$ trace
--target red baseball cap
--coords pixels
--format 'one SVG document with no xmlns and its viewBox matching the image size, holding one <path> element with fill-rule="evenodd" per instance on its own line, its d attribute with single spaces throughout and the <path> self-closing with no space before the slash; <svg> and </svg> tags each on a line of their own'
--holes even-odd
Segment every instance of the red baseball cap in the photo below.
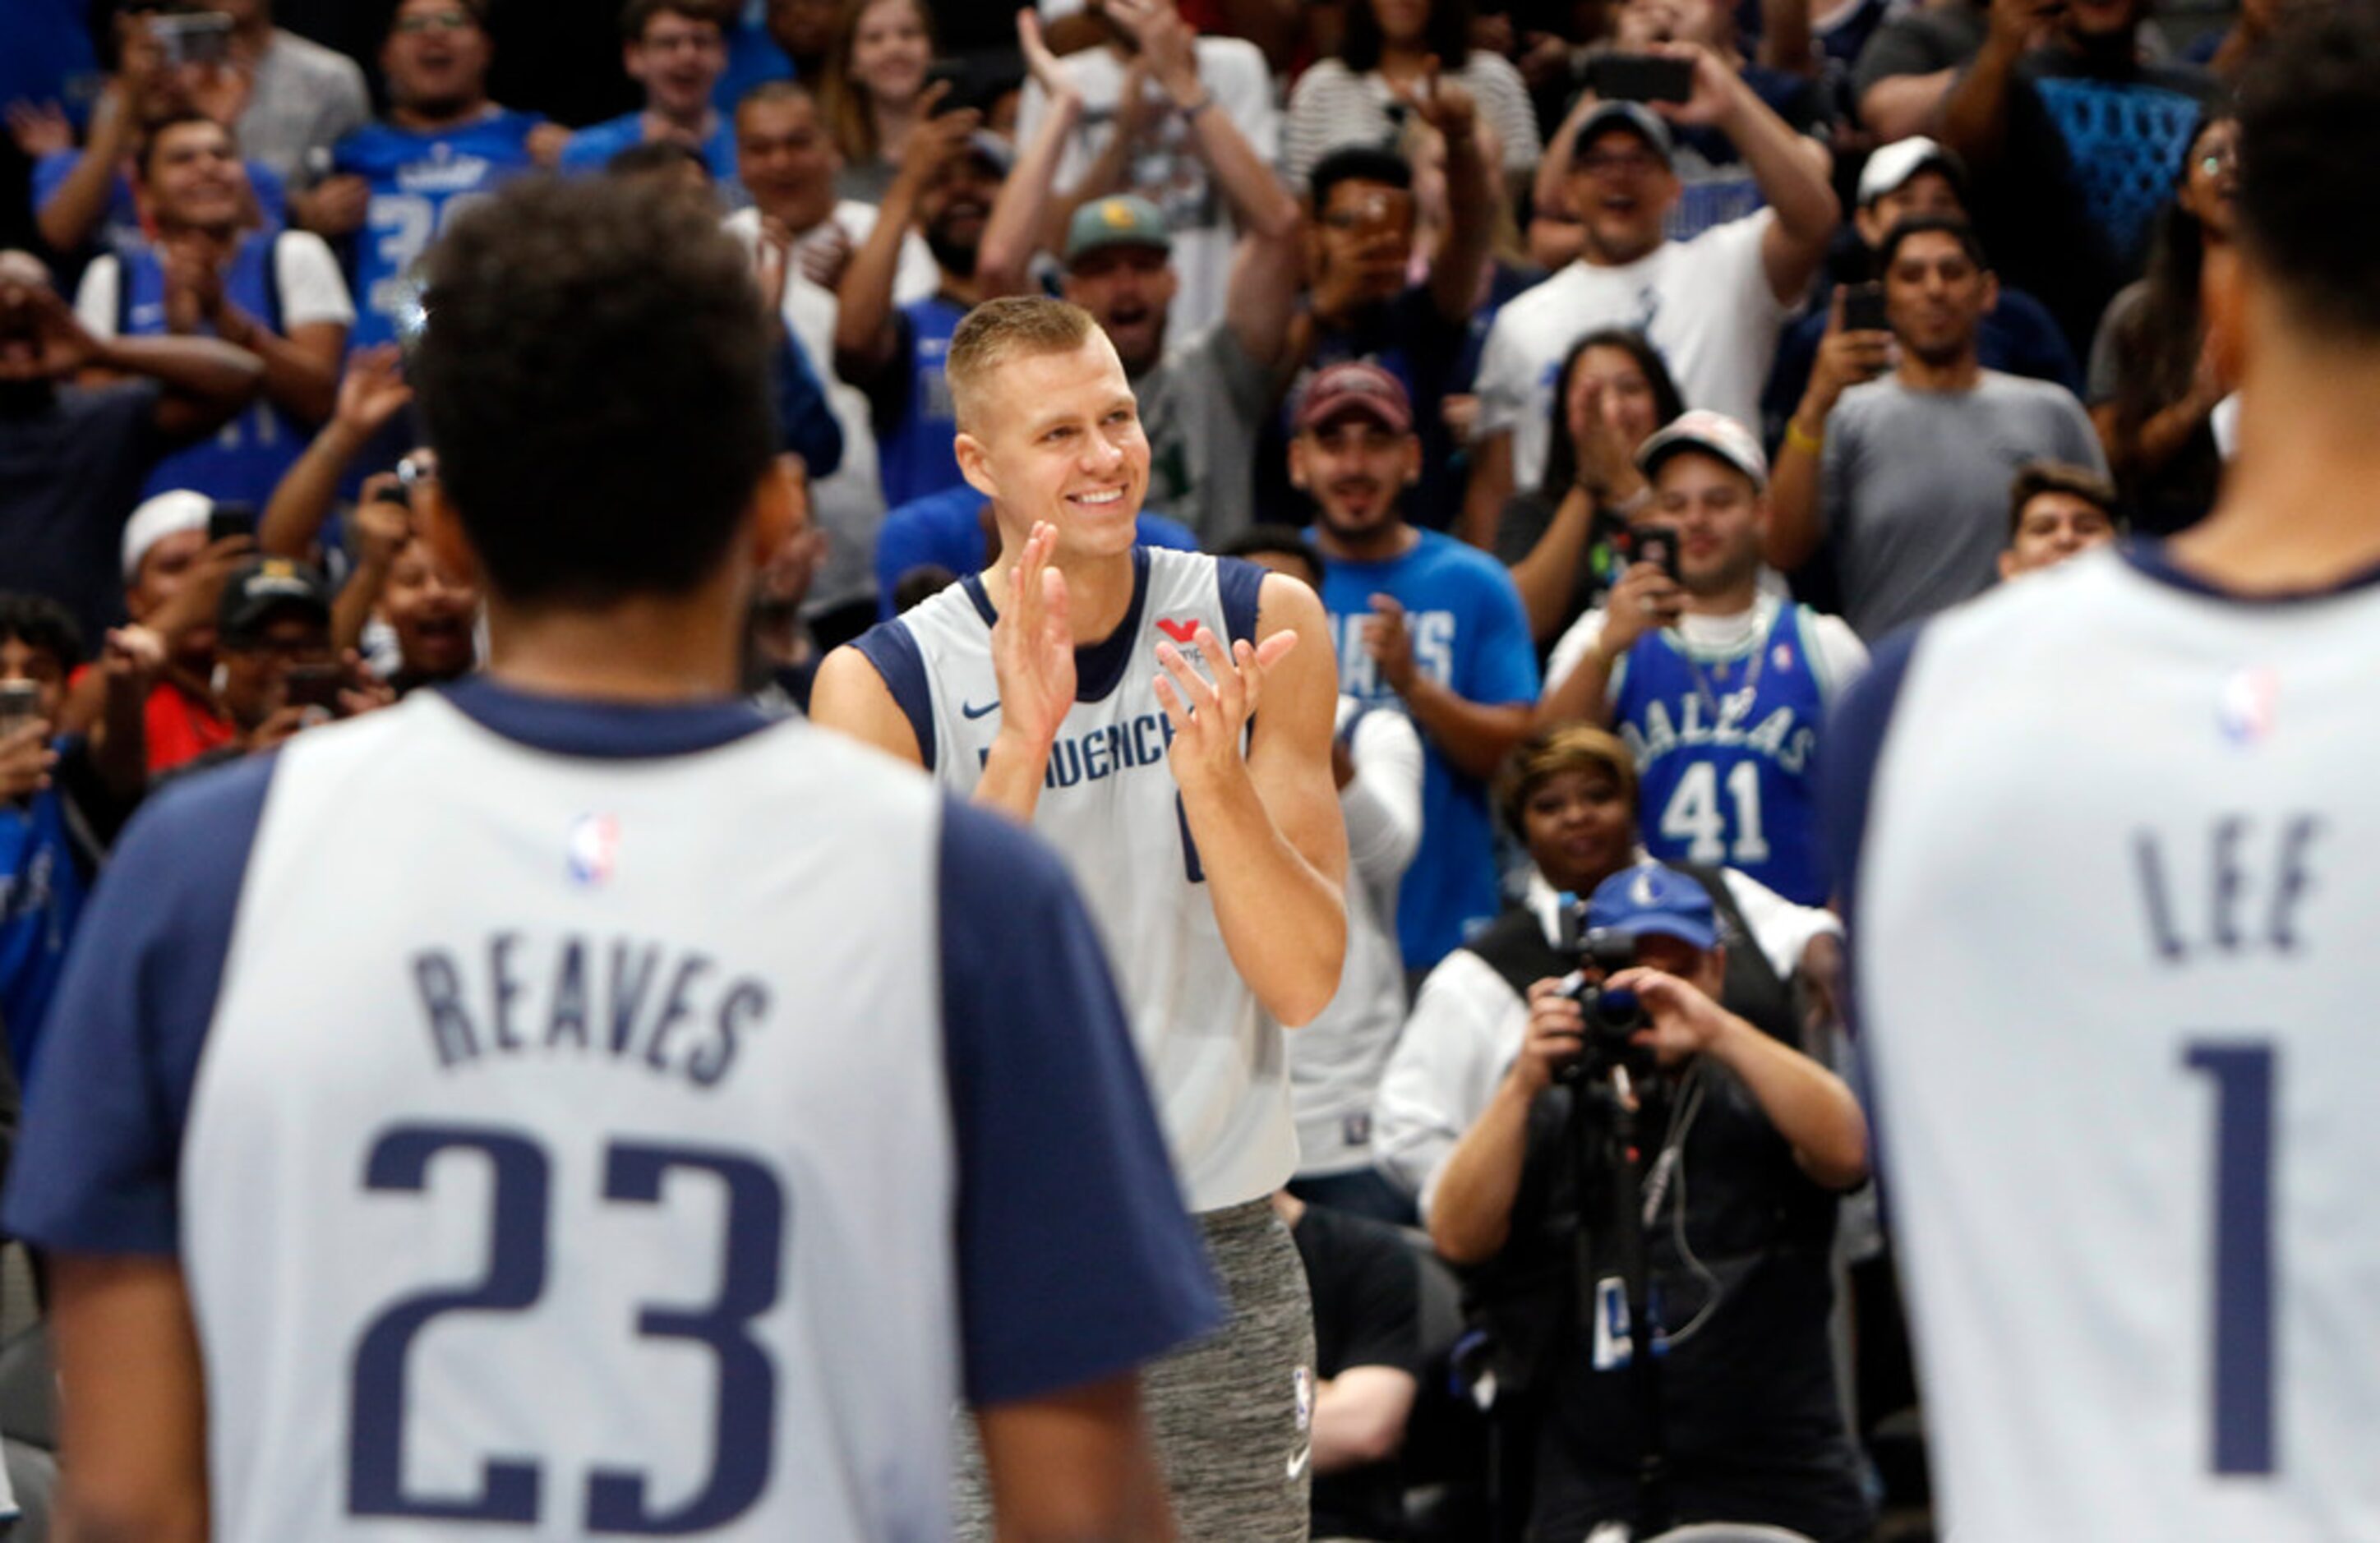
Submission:
<svg viewBox="0 0 2380 1543">
<path fill-rule="evenodd" d="M 1413 431 L 1413 416 L 1409 395 L 1396 376 L 1374 362 L 1359 360 L 1335 363 L 1313 375 L 1300 397 L 1294 423 L 1298 432 L 1308 432 L 1342 413 L 1360 413 L 1399 435 Z"/>
</svg>

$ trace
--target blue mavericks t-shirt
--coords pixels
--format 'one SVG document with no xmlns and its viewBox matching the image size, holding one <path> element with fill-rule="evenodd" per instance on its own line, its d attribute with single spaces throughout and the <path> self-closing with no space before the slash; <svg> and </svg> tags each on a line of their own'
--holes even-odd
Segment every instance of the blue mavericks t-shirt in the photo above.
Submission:
<svg viewBox="0 0 2380 1543">
<path fill-rule="evenodd" d="M 1417 670 L 1469 701 L 1495 705 L 1536 702 L 1540 682 L 1534 644 L 1519 595 L 1507 571 L 1491 557 L 1441 533 L 1416 529 L 1417 544 L 1399 557 L 1379 563 L 1328 562 L 1321 591 L 1338 655 L 1342 693 L 1367 702 L 1395 702 L 1395 694 L 1378 676 L 1362 640 L 1374 593 L 1387 593 L 1404 608 Z M 1488 785 L 1455 770 L 1426 734 L 1422 839 L 1402 886 L 1397 924 L 1406 969 L 1424 970 L 1463 942 L 1469 929 L 1494 917 L 1502 905 Z"/>
<path fill-rule="evenodd" d="M 602 172 L 613 155 L 644 142 L 643 113 L 640 109 L 577 131 L 566 144 L 560 158 L 560 170 L 570 173 Z M 740 202 L 735 141 L 732 121 L 722 114 L 699 149 L 723 200 Z"/>
<path fill-rule="evenodd" d="M 20 1082 L 25 1080 L 86 898 L 86 885 L 67 814 L 65 791 L 56 782 L 22 802 L 0 802 L 0 1022 L 6 1025 L 8 1052 Z M 75 753 L 71 742 L 61 739 L 56 747 L 62 756 Z"/>
<path fill-rule="evenodd" d="M 181 488 L 198 491 L 215 500 L 265 506 L 283 476 L 310 441 L 311 430 L 265 397 L 242 409 L 212 435 L 166 456 L 152 468 L 143 489 L 143 498 Z M 223 277 L 225 294 L 231 301 L 277 333 L 285 333 L 274 254 L 279 233 L 251 232 L 243 238 Z M 126 336 L 156 336 L 166 333 L 164 271 L 156 248 L 144 245 L 120 252 L 118 333 Z"/>
<path fill-rule="evenodd" d="M 423 253 L 456 212 L 535 165 L 527 140 L 545 120 L 534 115 L 492 107 L 487 115 L 468 125 L 431 130 L 407 130 L 383 122 L 368 126 L 340 140 L 334 152 L 334 172 L 360 176 L 370 188 L 364 228 L 355 237 L 350 276 L 358 314 L 350 346 L 366 347 L 397 339 L 400 321 L 419 303 L 403 281 Z"/>
<path fill-rule="evenodd" d="M 920 566 L 940 566 L 961 577 L 980 571 L 985 565 L 987 543 L 981 521 L 989 501 L 965 482 L 892 509 L 879 533 L 875 563 L 880 622 L 894 616 L 894 593 L 903 577 Z M 1190 552 L 1200 550 L 1195 532 L 1164 516 L 1144 509 L 1137 517 L 1136 544 Z"/>
<path fill-rule="evenodd" d="M 1690 658 L 1674 631 L 1663 628 L 1641 638 L 1624 658 L 1613 722 L 1639 766 L 1640 837 L 1657 860 L 1736 869 L 1799 905 L 1823 906 L 1832 893 L 1818 832 L 1815 749 L 1824 734 L 1828 696 L 1811 628 L 1815 614 L 1802 605 L 1785 605 L 1741 658 Z"/>
<path fill-rule="evenodd" d="M 904 341 L 871 396 L 883 496 L 889 509 L 963 482 L 954 454 L 955 414 L 945 372 L 950 340 L 966 308 L 939 295 L 903 305 L 897 312 Z"/>
</svg>

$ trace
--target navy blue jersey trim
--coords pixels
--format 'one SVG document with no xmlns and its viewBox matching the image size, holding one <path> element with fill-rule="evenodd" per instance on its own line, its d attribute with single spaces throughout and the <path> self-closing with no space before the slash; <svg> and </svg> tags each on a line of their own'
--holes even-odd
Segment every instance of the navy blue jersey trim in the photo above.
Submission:
<svg viewBox="0 0 2380 1543">
<path fill-rule="evenodd" d="M 1097 702 L 1111 695 L 1123 681 L 1135 653 L 1141 635 L 1148 589 L 1149 556 L 1148 548 L 1135 545 L 1132 553 L 1134 568 L 1132 601 L 1122 622 L 1105 639 L 1075 650 L 1078 702 Z"/>
<path fill-rule="evenodd" d="M 768 718 L 740 698 L 663 703 L 609 702 L 528 694 L 480 674 L 441 689 L 445 699 L 472 721 L 504 738 L 552 754 L 606 759 L 649 759 L 690 754 L 718 747 L 770 725 Z"/>
<path fill-rule="evenodd" d="M 171 1257 L 180 1244 L 179 1176 L 184 1135 L 201 1055 L 212 1024 L 249 864 L 278 758 L 263 754 L 178 779 L 152 796 L 128 826 L 112 864 L 97 884 L 68 957 L 30 1083 L 25 1124 L 11 1171 L 5 1208 L 6 1232 L 31 1244 L 66 1252 Z"/>
<path fill-rule="evenodd" d="M 979 572 L 971 572 L 962 576 L 959 581 L 964 590 L 979 615 L 988 626 L 997 625 L 998 612 L 990 600 Z"/>
<path fill-rule="evenodd" d="M 2175 563 L 2166 541 L 2136 536 L 2121 542 L 2118 551 L 2124 561 L 2143 577 L 2177 589 L 2245 607 L 2288 605 L 2331 599 L 2380 585 L 2380 564 L 2350 575 L 2334 584 L 2312 589 L 2265 594 L 2244 594 L 2228 589 Z"/>
<path fill-rule="evenodd" d="M 930 772 L 936 764 L 937 740 L 927 667 L 915 637 L 905 623 L 897 618 L 877 625 L 856 640 L 856 646 L 878 672 L 908 721 L 917 738 L 921 765 Z"/>
<path fill-rule="evenodd" d="M 1258 641 L 1261 586 L 1268 570 L 1245 559 L 1224 557 L 1216 559 L 1219 590 L 1231 644 L 1245 641 L 1253 646 Z"/>
</svg>

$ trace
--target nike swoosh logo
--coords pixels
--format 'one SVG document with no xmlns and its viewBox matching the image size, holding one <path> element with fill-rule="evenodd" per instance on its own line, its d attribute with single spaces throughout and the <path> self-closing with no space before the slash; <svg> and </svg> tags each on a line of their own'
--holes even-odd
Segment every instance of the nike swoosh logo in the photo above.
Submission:
<svg viewBox="0 0 2380 1543">
<path fill-rule="evenodd" d="M 1287 1462 L 1287 1477 L 1293 1481 L 1301 1477 L 1309 1464 L 1311 1455 L 1311 1448 L 1310 1444 Z"/>
<path fill-rule="evenodd" d="M 976 720 L 998 711 L 1001 704 L 996 699 L 993 702 L 980 706 L 962 702 L 961 710 L 964 717 L 969 720 Z"/>
</svg>

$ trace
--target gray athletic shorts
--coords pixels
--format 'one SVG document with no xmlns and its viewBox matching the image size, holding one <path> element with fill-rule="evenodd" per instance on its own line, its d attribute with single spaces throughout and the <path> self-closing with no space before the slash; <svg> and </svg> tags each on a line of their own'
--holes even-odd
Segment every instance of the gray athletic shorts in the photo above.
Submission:
<svg viewBox="0 0 2380 1543">
<path fill-rule="evenodd" d="M 1315 1354 L 1309 1290 L 1293 1241 L 1266 1199 L 1198 1215 L 1213 1268 L 1232 1313 L 1220 1333 L 1143 1369 L 1143 1398 L 1156 1449 L 1167 1476 L 1182 1543 L 1306 1543 L 1309 1526 L 1310 1446 Z M 966 1543 L 988 1543 L 993 1534 L 971 1419 L 961 1419 L 956 1536 Z"/>
</svg>

